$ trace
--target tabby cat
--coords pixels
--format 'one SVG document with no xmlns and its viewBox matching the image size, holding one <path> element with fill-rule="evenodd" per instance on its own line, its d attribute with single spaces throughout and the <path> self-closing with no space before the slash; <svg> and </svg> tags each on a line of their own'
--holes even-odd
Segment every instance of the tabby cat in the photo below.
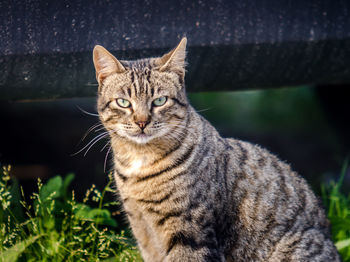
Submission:
<svg viewBox="0 0 350 262">
<path fill-rule="evenodd" d="M 186 38 L 183 38 L 176 48 L 161 57 L 127 61 L 118 60 L 101 46 L 95 46 L 93 53 L 93 59 L 99 84 L 97 105 L 100 119 L 109 134 L 114 157 L 114 171 L 117 187 L 133 232 L 144 260 L 154 262 L 163 261 L 341 261 L 331 240 L 327 218 L 317 199 L 303 178 L 291 170 L 289 166 L 261 147 L 235 139 L 223 139 L 213 127 L 189 105 L 184 87 L 185 68 Z"/>
</svg>

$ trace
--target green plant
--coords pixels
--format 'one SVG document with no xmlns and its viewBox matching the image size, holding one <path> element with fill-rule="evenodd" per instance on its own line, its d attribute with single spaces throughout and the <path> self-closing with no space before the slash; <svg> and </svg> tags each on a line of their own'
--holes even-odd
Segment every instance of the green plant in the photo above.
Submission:
<svg viewBox="0 0 350 262">
<path fill-rule="evenodd" d="M 142 261 L 133 241 L 125 235 L 123 231 L 117 234 L 115 230 L 117 223 L 112 217 L 108 208 L 120 204 L 114 201 L 110 202 L 105 201 L 105 195 L 110 192 L 115 193 L 111 187 L 112 179 L 111 174 L 109 182 L 101 193 L 94 185 L 87 192 L 81 204 L 75 200 L 74 191 L 69 192 L 68 188 L 75 175 L 70 174 L 63 179 L 59 176 L 52 178 L 45 185 L 38 179 L 38 192 L 32 194 L 31 201 L 26 201 L 23 193 L 15 179 L 10 177 L 10 166 L 2 168 L 0 176 L 0 262 L 29 261 L 102 261 L 106 262 L 121 261 Z M 328 212 L 328 216 L 332 226 L 332 235 L 336 246 L 344 262 L 350 262 L 350 194 L 346 195 L 340 191 L 347 171 L 348 161 L 344 162 L 339 181 L 321 185 L 322 197 Z M 91 200 L 97 204 L 95 208 L 90 205 Z"/>
<path fill-rule="evenodd" d="M 332 227 L 332 233 L 333 239 L 338 250 L 344 262 L 350 262 L 350 194 L 346 195 L 341 192 L 341 187 L 343 183 L 345 176 L 347 172 L 348 165 L 348 161 L 345 161 L 340 176 L 339 180 L 336 182 L 332 181 L 331 183 L 321 185 L 321 188 L 323 201 L 328 211 L 328 217 L 331 223 Z"/>
<path fill-rule="evenodd" d="M 0 179 L 0 261 L 107 261 L 141 261 L 140 256 L 132 240 L 126 237 L 122 230 L 118 235 L 115 231 L 117 223 L 107 208 L 120 204 L 114 201 L 110 202 L 105 201 L 105 194 L 114 191 L 111 187 L 112 177 L 101 193 L 94 185 L 88 190 L 82 204 L 75 200 L 74 191 L 69 192 L 68 188 L 75 175 L 70 174 L 63 179 L 59 176 L 52 178 L 45 185 L 38 179 L 38 192 L 31 195 L 31 201 L 26 201 L 23 193 L 15 179 L 10 177 L 10 167 L 3 167 Z M 94 208 L 88 204 L 94 201 L 98 206 Z"/>
</svg>

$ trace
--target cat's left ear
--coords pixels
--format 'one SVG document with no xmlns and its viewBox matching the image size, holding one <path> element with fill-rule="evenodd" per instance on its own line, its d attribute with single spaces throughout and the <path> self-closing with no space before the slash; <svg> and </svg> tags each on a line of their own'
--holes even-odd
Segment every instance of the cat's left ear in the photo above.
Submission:
<svg viewBox="0 0 350 262">
<path fill-rule="evenodd" d="M 126 70 L 122 64 L 109 52 L 103 47 L 99 45 L 96 45 L 93 51 L 93 60 L 96 72 L 96 78 L 99 84 L 100 85 L 105 78 L 114 73 L 122 73 L 126 71 Z"/>
<path fill-rule="evenodd" d="M 174 71 L 180 73 L 184 76 L 186 62 L 185 64 L 186 52 L 186 48 L 187 38 L 183 37 L 179 44 L 173 50 L 159 58 L 158 58 L 156 62 L 159 66 L 159 70 L 162 71 Z"/>
</svg>

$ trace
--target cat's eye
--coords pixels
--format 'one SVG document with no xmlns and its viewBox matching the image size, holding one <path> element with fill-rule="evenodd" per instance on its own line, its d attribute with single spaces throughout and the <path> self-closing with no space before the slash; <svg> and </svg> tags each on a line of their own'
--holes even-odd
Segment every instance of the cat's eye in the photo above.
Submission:
<svg viewBox="0 0 350 262">
<path fill-rule="evenodd" d="M 116 101 L 119 106 L 123 108 L 127 108 L 131 106 L 131 104 L 128 100 L 120 98 L 119 97 Z"/>
<path fill-rule="evenodd" d="M 167 97 L 163 96 L 164 97 L 160 97 L 154 100 L 152 103 L 154 106 L 161 106 L 165 104 L 167 100 Z"/>
</svg>

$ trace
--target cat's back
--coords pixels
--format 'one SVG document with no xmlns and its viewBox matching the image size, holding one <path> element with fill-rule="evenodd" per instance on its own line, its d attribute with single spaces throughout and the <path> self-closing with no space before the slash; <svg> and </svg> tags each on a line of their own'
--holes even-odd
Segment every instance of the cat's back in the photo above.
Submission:
<svg viewBox="0 0 350 262">
<path fill-rule="evenodd" d="M 313 193 L 305 180 L 292 170 L 289 165 L 281 161 L 267 150 L 253 144 L 234 139 L 225 139 L 227 154 L 226 161 L 230 162 L 227 174 L 231 195 L 233 212 L 238 218 L 235 224 L 237 237 L 232 254 L 236 261 L 249 261 L 253 260 L 264 261 L 280 261 L 286 258 L 295 257 L 298 262 L 299 252 L 304 252 L 300 257 L 305 257 L 305 248 L 309 249 L 313 256 L 310 261 L 318 261 L 313 259 L 319 257 L 321 261 L 332 258 L 336 261 L 337 255 L 330 238 L 328 221 L 318 199 Z M 248 242 L 252 252 L 246 252 Z"/>
</svg>

